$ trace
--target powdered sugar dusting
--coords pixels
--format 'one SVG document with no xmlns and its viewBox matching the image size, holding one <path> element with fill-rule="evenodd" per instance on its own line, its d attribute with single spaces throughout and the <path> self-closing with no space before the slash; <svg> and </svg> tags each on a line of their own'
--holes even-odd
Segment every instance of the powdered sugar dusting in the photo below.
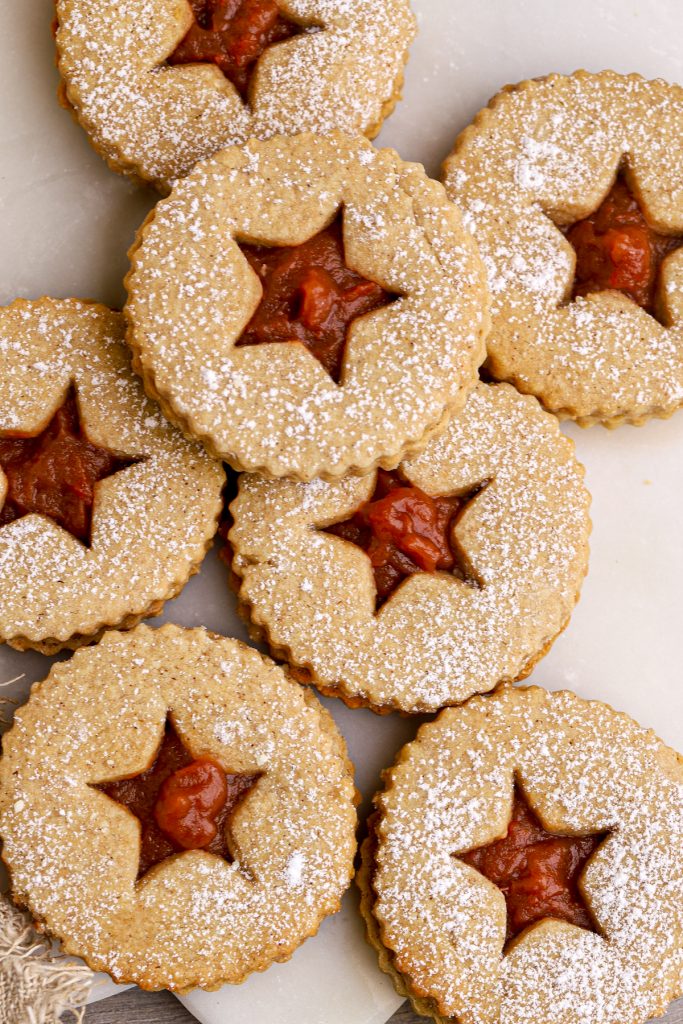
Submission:
<svg viewBox="0 0 683 1024">
<path fill-rule="evenodd" d="M 288 886 L 297 889 L 302 888 L 304 884 L 304 874 L 306 862 L 304 855 L 300 852 L 294 852 L 288 859 L 285 870 L 285 879 Z"/>
<path fill-rule="evenodd" d="M 229 535 L 235 551 L 233 567 L 241 582 L 239 597 L 258 627 L 263 628 L 275 653 L 310 671 L 318 685 L 380 707 L 397 707 L 409 711 L 432 710 L 516 677 L 545 650 L 569 618 L 587 567 L 588 497 L 571 443 L 559 433 L 558 424 L 533 398 L 519 396 L 511 387 L 479 384 L 443 435 L 430 442 L 422 454 L 401 464 L 406 477 L 432 495 L 464 493 L 489 480 L 458 524 L 456 537 L 481 586 L 473 588 L 449 573 L 419 573 L 404 582 L 375 616 L 375 593 L 369 557 L 357 547 L 317 529 L 348 518 L 372 492 L 375 479 L 348 477 L 336 483 L 278 481 L 242 476 L 239 495 L 231 507 L 235 523 Z"/>
<path fill-rule="evenodd" d="M 132 270 L 127 279 L 129 334 L 149 390 L 160 395 L 169 414 L 235 467 L 309 479 L 318 475 L 341 476 L 348 468 L 366 470 L 381 460 L 396 464 L 405 452 L 423 442 L 475 382 L 486 323 L 485 275 L 473 243 L 440 185 L 429 180 L 420 166 L 401 162 L 393 151 L 375 151 L 367 141 L 337 134 L 324 139 L 303 135 L 224 151 L 198 167 L 157 208 L 131 255 Z M 346 261 L 355 271 L 402 297 L 392 304 L 356 320 L 351 327 L 340 386 L 336 384 L 302 345 L 277 344 L 234 347 L 261 298 L 261 286 L 235 241 L 288 245 L 305 241 L 331 221 L 343 204 Z M 195 241 L 193 230 L 198 224 L 203 241 Z"/>
<path fill-rule="evenodd" d="M 321 705 L 269 661 L 237 641 L 167 625 L 156 631 L 143 626 L 127 634 L 108 633 L 100 644 L 77 653 L 71 661 L 54 666 L 47 681 L 35 687 L 30 702 L 16 713 L 14 727 L 5 738 L 0 805 L 0 831 L 15 893 L 65 946 L 115 978 L 179 990 L 242 980 L 246 974 L 288 956 L 337 907 L 351 876 L 355 844 L 354 788 L 342 738 Z M 139 824 L 129 812 L 92 787 L 93 783 L 140 773 L 153 759 L 168 709 L 181 739 L 195 755 L 209 754 L 231 771 L 263 773 L 233 815 L 229 828 L 234 863 L 203 851 L 187 851 L 160 864 L 136 884 Z"/>
<path fill-rule="evenodd" d="M 123 343 L 123 317 L 93 303 L 45 300 L 17 303 L 0 311 L 0 430 L 34 434 L 44 427 L 63 400 L 71 381 L 75 384 L 83 426 L 89 439 L 122 455 L 137 458 L 141 461 L 96 485 L 91 546 L 87 548 L 51 520 L 34 514 L 0 528 L 0 636 L 5 640 L 64 642 L 77 635 L 88 636 L 107 624 L 121 624 L 127 616 L 147 614 L 157 603 L 176 593 L 202 559 L 215 530 L 224 478 L 222 468 L 165 421 L 130 369 L 130 355 Z M 5 493 L 5 477 L 0 470 L 0 500 Z"/>
<path fill-rule="evenodd" d="M 604 292 L 570 302 L 576 255 L 560 230 L 596 210 L 622 164 L 649 219 L 659 231 L 683 234 L 683 89 L 658 81 L 649 83 L 636 76 L 581 73 L 569 77 L 551 76 L 500 94 L 458 141 L 444 169 L 447 192 L 462 207 L 486 265 L 493 298 L 493 326 L 487 342 L 491 373 L 539 396 L 549 408 L 585 422 L 639 422 L 651 415 L 668 415 L 683 402 L 683 257 L 675 253 L 664 262 L 660 287 L 661 323 L 617 292 Z"/>
<path fill-rule="evenodd" d="M 437 1000 L 439 1014 L 469 1024 L 537 1024 L 548 1019 L 561 1024 L 618 1024 L 624 1020 L 642 1022 L 660 1014 L 679 993 L 683 954 L 683 763 L 651 734 L 604 705 L 583 701 L 571 694 L 506 688 L 489 698 L 474 697 L 464 708 L 448 710 L 419 732 L 417 741 L 405 748 L 378 798 L 377 846 L 370 899 L 393 963 L 416 993 Z M 503 835 L 509 818 L 514 776 L 549 830 L 569 834 L 609 831 L 609 835 L 586 868 L 583 885 L 602 934 L 594 934 L 562 922 L 547 920 L 525 931 L 502 957 L 506 913 L 501 893 L 478 873 L 452 856 Z"/>
<path fill-rule="evenodd" d="M 223 146 L 305 130 L 323 133 L 336 129 L 375 134 L 398 94 L 408 47 L 416 30 L 407 0 L 279 0 L 284 16 L 314 29 L 267 50 L 258 63 L 250 106 L 245 106 L 235 88 L 216 67 L 203 64 L 169 67 L 165 62 L 192 23 L 189 5 L 181 0 L 124 0 L 112 5 L 95 0 L 57 0 L 59 67 L 76 114 L 95 144 L 118 169 L 134 172 L 163 186 Z"/>
</svg>

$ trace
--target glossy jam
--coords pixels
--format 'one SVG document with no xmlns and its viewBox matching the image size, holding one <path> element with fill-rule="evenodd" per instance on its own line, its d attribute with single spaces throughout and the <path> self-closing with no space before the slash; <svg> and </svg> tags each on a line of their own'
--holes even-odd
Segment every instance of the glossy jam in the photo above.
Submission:
<svg viewBox="0 0 683 1024">
<path fill-rule="evenodd" d="M 248 95 L 251 76 L 259 58 L 268 47 L 300 33 L 302 28 L 283 17 L 275 0 L 189 0 L 195 17 L 195 22 L 167 61 L 171 64 L 206 63 L 216 64 L 246 100 Z"/>
<path fill-rule="evenodd" d="M 601 835 L 578 837 L 557 836 L 546 831 L 531 810 L 520 790 L 516 788 L 512 816 L 506 836 L 502 839 L 460 856 L 461 860 L 478 870 L 502 890 L 507 906 L 507 940 L 511 939 L 529 925 L 544 918 L 556 918 L 593 931 L 597 930 L 578 888 L 578 880 L 586 863 L 605 836 Z"/>
<path fill-rule="evenodd" d="M 177 846 L 183 849 L 199 849 L 208 846 L 217 834 L 216 818 L 224 806 L 227 798 L 227 785 L 226 774 L 220 765 L 208 758 L 200 758 L 179 769 L 166 779 L 161 788 L 154 809 L 155 820 L 162 832 Z"/>
<path fill-rule="evenodd" d="M 153 763 L 148 770 L 133 778 L 102 784 L 96 787 L 129 809 L 141 822 L 141 845 L 138 877 L 142 877 L 151 867 L 183 849 L 204 849 L 232 861 L 226 837 L 226 828 L 237 805 L 254 784 L 258 775 L 226 774 L 222 767 L 210 758 L 194 759 L 184 746 L 171 724 L 167 722 L 161 746 Z"/>
<path fill-rule="evenodd" d="M 576 266 L 573 297 L 609 289 L 621 291 L 648 312 L 654 313 L 656 286 L 661 262 L 669 253 L 683 244 L 683 238 L 661 235 L 649 226 L 634 195 L 630 190 L 623 176 L 619 176 L 600 207 L 586 219 L 578 222 L 568 229 L 566 236 L 576 251 Z"/>
<path fill-rule="evenodd" d="M 0 436 L 0 464 L 7 478 L 7 494 L 0 512 L 0 527 L 28 514 L 35 513 L 47 516 L 84 543 L 89 543 L 95 484 L 135 461 L 121 458 L 87 440 L 81 427 L 75 393 L 73 389 L 43 432 L 33 437 Z"/>
<path fill-rule="evenodd" d="M 376 608 L 380 607 L 405 577 L 419 572 L 452 571 L 456 566 L 456 556 L 451 537 L 457 515 L 463 504 L 462 500 L 456 497 L 431 497 L 419 488 L 405 483 L 396 473 L 379 470 L 375 490 L 369 501 L 363 504 L 350 519 L 329 527 L 326 531 L 351 542 L 362 548 L 369 556 L 373 569 L 377 591 Z"/>
<path fill-rule="evenodd" d="M 257 310 L 238 341 L 238 345 L 251 345 L 268 342 L 298 342 L 306 346 L 337 383 L 340 379 L 347 332 L 353 320 L 390 302 L 393 298 L 378 285 L 365 279 L 345 266 L 341 216 L 333 224 L 301 245 L 289 247 L 242 246 L 242 250 L 263 285 L 263 297 Z"/>
</svg>

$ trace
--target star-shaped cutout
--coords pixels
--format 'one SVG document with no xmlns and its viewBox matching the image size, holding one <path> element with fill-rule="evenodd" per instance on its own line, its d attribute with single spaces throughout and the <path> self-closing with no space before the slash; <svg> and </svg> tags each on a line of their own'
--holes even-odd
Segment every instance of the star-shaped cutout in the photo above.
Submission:
<svg viewBox="0 0 683 1024">
<path fill-rule="evenodd" d="M 373 570 L 376 588 L 376 612 L 382 606 L 404 579 L 418 572 L 449 572 L 472 586 L 482 585 L 457 540 L 454 529 L 471 502 L 488 485 L 486 481 L 462 495 L 435 498 L 401 478 L 397 471 L 378 470 L 375 489 L 371 497 L 348 519 L 322 530 L 355 544 L 368 554 Z"/>
<path fill-rule="evenodd" d="M 88 440 L 81 425 L 76 393 L 72 386 L 62 405 L 42 432 L 34 436 L 0 435 L 0 465 L 7 479 L 7 490 L 4 503 L 0 511 L 0 527 L 32 513 L 46 516 L 86 545 L 90 545 L 93 500 L 97 483 L 140 460 L 133 458 L 122 458 Z"/>
<path fill-rule="evenodd" d="M 184 850 L 201 849 L 222 857 L 230 863 L 233 859 L 229 841 L 229 822 L 237 806 L 256 783 L 261 774 L 227 773 L 219 763 L 210 757 L 193 758 L 182 742 L 169 715 L 165 723 L 163 739 L 150 767 L 132 778 L 94 784 L 95 788 L 123 806 L 139 820 L 141 827 L 141 840 L 137 877 L 138 881 L 154 866 Z"/>
<path fill-rule="evenodd" d="M 241 248 L 250 265 L 260 279 L 263 289 L 261 302 L 237 342 L 239 346 L 273 342 L 302 343 L 320 362 L 336 383 L 340 381 L 347 336 L 353 321 L 392 302 L 398 296 L 385 290 L 379 285 L 364 278 L 346 265 L 344 248 L 342 217 L 341 213 L 331 225 L 302 244 L 295 246 L 273 247 L 244 244 Z"/>
<path fill-rule="evenodd" d="M 607 833 L 589 834 L 582 836 L 561 836 L 546 831 L 530 807 L 520 787 L 515 785 L 512 813 L 506 836 L 484 846 L 457 855 L 458 859 L 476 869 L 499 888 L 505 897 L 507 912 L 506 943 L 510 941 L 528 926 L 546 918 L 559 919 L 593 932 L 600 932 L 582 894 L 579 882 L 587 863 L 606 837 Z"/>
<path fill-rule="evenodd" d="M 302 33 L 305 29 L 284 16 L 275 0 L 190 0 L 195 21 L 168 60 L 169 64 L 209 63 L 217 65 L 226 77 L 233 83 L 243 99 L 248 99 L 252 77 L 260 57 L 270 46 Z"/>
<path fill-rule="evenodd" d="M 658 233 L 648 223 L 623 174 L 619 174 L 609 192 L 597 210 L 588 217 L 566 229 L 566 237 L 576 251 L 576 265 L 572 298 L 608 289 L 620 291 L 652 315 L 659 319 L 656 298 L 660 266 L 665 257 L 683 245 L 683 238 Z"/>
</svg>

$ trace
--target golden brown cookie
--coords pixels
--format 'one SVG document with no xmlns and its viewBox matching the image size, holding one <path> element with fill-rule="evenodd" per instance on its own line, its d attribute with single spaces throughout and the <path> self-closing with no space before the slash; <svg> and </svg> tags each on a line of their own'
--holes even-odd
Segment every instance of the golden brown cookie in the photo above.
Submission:
<svg viewBox="0 0 683 1024">
<path fill-rule="evenodd" d="M 608 72 L 554 75 L 503 89 L 460 136 L 443 170 L 447 193 L 463 209 L 486 264 L 492 297 L 492 330 L 487 340 L 489 373 L 539 397 L 549 410 L 587 425 L 597 422 L 613 427 L 625 422 L 640 424 L 652 416 L 667 417 L 683 404 L 683 89 L 678 85 Z"/>
<path fill-rule="evenodd" d="M 402 462 L 398 473 L 351 477 L 330 484 L 316 479 L 308 484 L 244 475 L 239 480 L 239 495 L 230 507 L 235 522 L 228 536 L 234 552 L 232 568 L 239 581 L 239 603 L 274 652 L 325 693 L 381 711 L 395 709 L 410 713 L 431 711 L 493 688 L 501 681 L 523 678 L 567 625 L 588 566 L 589 498 L 571 441 L 560 434 L 558 423 L 531 396 L 521 396 L 508 385 L 481 384 L 470 395 L 464 408 L 418 457 Z"/>
<path fill-rule="evenodd" d="M 122 316 L 92 302 L 44 299 L 18 302 L 0 310 L 0 639 L 21 650 L 30 647 L 48 653 L 90 641 L 105 628 L 134 626 L 142 617 L 157 614 L 199 568 L 216 529 L 224 480 L 222 466 L 168 424 L 131 371 Z"/>
<path fill-rule="evenodd" d="M 441 186 L 427 178 L 421 165 L 403 163 L 392 150 L 376 151 L 367 140 L 336 134 L 323 138 L 307 134 L 228 149 L 194 169 L 150 215 L 133 246 L 127 284 L 128 339 L 148 393 L 158 399 L 167 415 L 237 469 L 309 480 L 396 466 L 404 456 L 422 447 L 476 383 L 487 320 L 486 277 L 473 242 Z M 287 261 L 285 280 L 268 272 L 271 258 Z"/>
<path fill-rule="evenodd" d="M 445 710 L 402 750 L 394 767 L 385 773 L 385 790 L 377 795 L 371 838 L 365 842 L 359 883 L 369 939 L 400 993 L 410 996 L 416 1011 L 446 1024 L 638 1024 L 660 1015 L 682 991 L 683 941 L 683 759 L 625 715 L 571 693 L 506 687 L 487 697 L 475 697 L 459 708 Z"/>
<path fill-rule="evenodd" d="M 416 27 L 408 0 L 283 0 L 125 0 L 116 4 L 97 0 L 57 0 L 57 51 L 64 98 L 96 148 L 113 169 L 151 181 L 164 191 L 198 162 L 227 145 L 307 130 L 323 133 L 336 129 L 374 137 L 400 97 L 404 65 Z"/>
<path fill-rule="evenodd" d="M 4 741 L 4 756 L 0 764 L 0 831 L 14 896 L 68 952 L 83 957 L 93 968 L 149 989 L 213 989 L 285 960 L 338 906 L 354 870 L 355 792 L 344 743 L 331 718 L 314 697 L 263 656 L 235 640 L 169 625 L 157 630 L 142 626 L 127 634 L 108 633 L 98 645 L 77 652 L 69 662 L 55 665 L 45 681 L 37 685 Z M 226 781 L 227 797 L 220 806 L 201 772 Z M 186 759 L 179 770 L 166 738 L 169 732 Z M 197 824 L 215 829 L 211 841 L 198 845 Z M 142 785 L 155 788 L 146 803 Z M 150 827 L 160 833 L 150 844 Z"/>
</svg>

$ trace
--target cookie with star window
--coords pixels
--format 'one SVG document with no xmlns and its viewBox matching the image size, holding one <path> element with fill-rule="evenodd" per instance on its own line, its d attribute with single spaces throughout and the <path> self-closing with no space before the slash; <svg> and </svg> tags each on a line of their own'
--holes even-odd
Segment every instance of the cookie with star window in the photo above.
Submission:
<svg viewBox="0 0 683 1024">
<path fill-rule="evenodd" d="M 114 170 L 148 180 L 164 191 L 196 164 L 227 145 L 307 130 L 324 133 L 337 129 L 374 137 L 399 98 L 408 51 L 416 30 L 408 0 L 228 0 L 57 0 L 56 40 L 62 104 L 70 108 L 95 147 Z"/>
<path fill-rule="evenodd" d="M 83 957 L 93 969 L 106 971 L 117 981 L 183 992 L 195 987 L 212 990 L 283 961 L 335 911 L 353 876 L 356 819 L 353 769 L 333 719 L 313 695 L 265 657 L 236 640 L 168 624 L 157 630 L 142 625 L 127 633 L 108 632 L 100 643 L 77 652 L 70 661 L 56 664 L 15 716 L 13 727 L 4 738 L 0 775 L 0 833 L 14 897 L 68 953 Z"/>
<path fill-rule="evenodd" d="M 377 711 L 428 712 L 527 675 L 568 623 L 588 566 L 589 500 L 572 442 L 560 433 L 558 422 L 532 396 L 522 396 L 510 386 L 479 384 L 471 393 L 464 408 L 418 456 L 403 461 L 396 471 L 305 483 L 242 474 L 230 511 L 234 521 L 228 532 L 232 577 L 242 613 L 250 622 L 254 637 L 267 641 L 273 655 L 288 662 L 296 677 L 353 706 L 368 706 Z"/>
<path fill-rule="evenodd" d="M 447 194 L 461 207 L 478 243 L 487 269 L 492 298 L 492 328 L 487 340 L 489 374 L 537 396 L 549 410 L 587 426 L 598 422 L 610 427 L 671 415 L 683 402 L 683 87 L 607 71 L 597 74 L 552 75 L 503 89 L 460 136 L 443 169 Z"/>
<path fill-rule="evenodd" d="M 460 707 L 447 709 L 421 729 L 384 774 L 384 788 L 376 796 L 358 879 L 368 938 L 400 994 L 409 997 L 416 1011 L 442 1024 L 616 1024 L 639 1024 L 661 1015 L 682 992 L 683 922 L 683 758 L 623 713 L 571 693 L 505 686 L 492 695 L 474 697 Z"/>
<path fill-rule="evenodd" d="M 336 133 L 325 138 L 306 134 L 226 149 L 195 168 L 149 216 L 131 249 L 125 312 L 135 368 L 168 417 L 236 469 L 305 480 L 395 468 L 406 455 L 420 449 L 462 403 L 478 379 L 477 370 L 483 357 L 488 303 L 484 271 L 474 243 L 440 185 L 429 179 L 420 165 L 404 163 L 393 150 L 376 150 L 366 139 Z"/>
<path fill-rule="evenodd" d="M 48 654 L 93 640 L 104 628 L 127 628 L 162 609 L 164 602 L 177 594 L 200 565 L 214 535 L 221 504 L 224 470 L 200 445 L 186 440 L 147 397 L 131 369 L 122 316 L 100 305 L 74 300 L 19 300 L 0 311 L 0 639 L 19 649 L 33 648 Z"/>
</svg>

